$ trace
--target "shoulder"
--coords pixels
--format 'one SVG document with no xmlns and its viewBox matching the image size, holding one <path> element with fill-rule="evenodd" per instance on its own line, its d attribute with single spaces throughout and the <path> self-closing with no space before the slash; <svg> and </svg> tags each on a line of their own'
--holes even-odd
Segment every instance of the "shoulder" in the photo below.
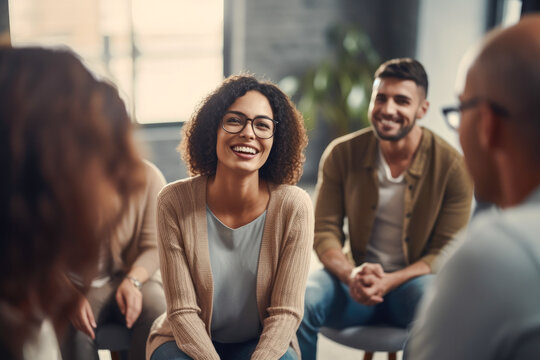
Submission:
<svg viewBox="0 0 540 360">
<path fill-rule="evenodd" d="M 279 184 L 281 185 L 272 184 L 270 187 L 271 196 L 277 199 L 281 202 L 292 204 L 299 202 L 304 203 L 311 202 L 311 199 L 308 193 L 303 189 L 295 185 Z"/>
<path fill-rule="evenodd" d="M 343 171 L 347 171 L 346 169 L 362 166 L 369 162 L 373 161 L 375 152 L 377 147 L 377 140 L 371 127 L 369 127 L 343 136 L 335 139 L 326 148 L 321 157 L 320 164 L 331 168 L 330 172 Z"/>
<path fill-rule="evenodd" d="M 433 175 L 439 180 L 440 184 L 446 184 L 460 193 L 471 195 L 473 186 L 462 155 L 459 151 L 439 136 L 427 128 L 423 128 L 424 136 L 419 154 L 427 164 L 431 170 Z"/>
<path fill-rule="evenodd" d="M 461 162 L 463 157 L 459 151 L 453 146 L 446 141 L 441 137 L 430 130 L 424 127 L 423 128 L 424 136 L 426 139 L 427 145 L 433 153 L 436 159 L 441 160 L 452 162 L 458 161 Z"/>
<path fill-rule="evenodd" d="M 284 184 L 278 185 L 272 184 L 270 187 L 271 199 L 277 206 L 280 210 L 283 210 L 288 212 L 303 209 L 306 211 L 311 211 L 312 207 L 312 203 L 310 195 L 304 190 L 297 186 Z"/>
<path fill-rule="evenodd" d="M 158 196 L 158 207 L 160 204 L 179 203 L 184 203 L 188 201 L 198 191 L 202 191 L 205 187 L 206 181 L 206 177 L 200 176 L 196 176 L 175 181 L 168 184 L 161 190 Z"/>
<path fill-rule="evenodd" d="M 160 184 L 162 188 L 166 183 L 165 177 L 164 176 L 157 166 L 151 162 L 145 159 L 143 162 L 147 179 L 149 183 L 154 184 Z"/>
<path fill-rule="evenodd" d="M 538 270 L 540 266 L 540 242 L 537 238 L 540 228 L 538 221 L 538 210 L 531 214 L 520 209 L 498 212 L 494 211 L 479 215 L 471 222 L 463 245 L 445 267 L 452 266 L 455 272 L 465 272 L 471 281 L 480 281 L 485 284 L 485 289 L 501 293 L 493 295 L 502 296 L 513 287 L 527 286 L 524 284 L 520 284 L 522 279 L 531 279 L 538 276 Z M 536 286 L 536 290 L 540 291 L 540 287 Z M 520 291 L 527 290 L 522 287 Z M 462 277 L 460 281 L 465 281 Z"/>
<path fill-rule="evenodd" d="M 368 127 L 337 138 L 332 141 L 328 146 L 326 152 L 336 151 L 341 152 L 349 150 L 367 147 L 371 141 L 376 141 L 375 136 L 371 127 Z"/>
<path fill-rule="evenodd" d="M 535 262 L 540 263 L 540 240 L 538 240 L 538 233 L 540 233 L 540 222 L 538 221 L 540 212 L 540 201 L 532 201 L 504 210 L 495 209 L 480 213 L 473 221 L 470 226 L 470 235 L 471 239 L 477 238 L 486 243 L 486 245 L 500 250 L 504 258 L 512 257 L 508 252 L 513 252 L 517 256 L 516 251 Z"/>
</svg>

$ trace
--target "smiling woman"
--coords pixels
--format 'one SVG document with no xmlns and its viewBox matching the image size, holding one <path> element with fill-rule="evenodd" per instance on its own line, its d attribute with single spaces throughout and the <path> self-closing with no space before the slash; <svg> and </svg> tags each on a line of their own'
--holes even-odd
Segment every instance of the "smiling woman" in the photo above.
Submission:
<svg viewBox="0 0 540 360">
<path fill-rule="evenodd" d="M 234 76 L 225 80 L 219 88 L 208 96 L 185 127 L 180 149 L 193 177 L 170 184 L 163 189 L 158 199 L 158 232 L 161 268 L 166 296 L 168 312 L 156 321 L 147 346 L 147 357 L 155 360 L 168 359 L 300 359 L 295 333 L 303 314 L 303 299 L 313 237 L 313 211 L 309 194 L 293 185 L 300 178 L 307 140 L 302 117 L 286 95 L 273 84 L 259 81 L 251 76 Z"/>
<path fill-rule="evenodd" d="M 206 98 L 190 120 L 183 128 L 182 142 L 178 148 L 191 174 L 208 176 L 215 175 L 218 161 L 216 150 L 218 131 L 224 117 L 232 104 L 241 96 L 252 90 L 264 95 L 271 107 L 271 117 L 275 124 L 274 145 L 267 162 L 260 168 L 260 177 L 275 183 L 295 184 L 301 176 L 304 159 L 303 151 L 307 143 L 307 139 L 302 116 L 287 96 L 273 84 L 259 82 L 252 76 L 232 76 L 224 81 L 222 85 Z"/>
</svg>

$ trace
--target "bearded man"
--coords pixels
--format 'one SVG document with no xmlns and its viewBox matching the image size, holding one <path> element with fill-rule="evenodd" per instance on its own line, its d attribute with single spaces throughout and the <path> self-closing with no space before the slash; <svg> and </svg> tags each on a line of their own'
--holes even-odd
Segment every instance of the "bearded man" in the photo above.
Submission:
<svg viewBox="0 0 540 360">
<path fill-rule="evenodd" d="M 414 317 L 416 307 L 433 272 L 432 265 L 443 247 L 468 222 L 472 197 L 472 185 L 461 156 L 453 147 L 429 130 L 419 126 L 416 121 L 424 117 L 429 107 L 427 99 L 428 79 L 423 66 L 415 59 L 404 58 L 390 60 L 382 64 L 376 72 L 369 109 L 370 128 L 358 131 L 336 139 L 328 147 L 321 158 L 316 193 L 314 248 L 324 268 L 313 273 L 308 280 L 305 301 L 305 313 L 298 334 L 303 359 L 316 359 L 317 333 L 322 326 L 340 329 L 346 327 L 382 323 L 407 328 Z M 345 219 L 347 219 L 350 250 L 345 252 Z"/>
</svg>

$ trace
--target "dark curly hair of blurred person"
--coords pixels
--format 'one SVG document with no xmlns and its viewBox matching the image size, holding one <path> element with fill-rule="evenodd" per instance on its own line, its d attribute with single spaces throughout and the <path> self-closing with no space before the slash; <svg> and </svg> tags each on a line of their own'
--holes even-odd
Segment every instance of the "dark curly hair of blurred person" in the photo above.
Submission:
<svg viewBox="0 0 540 360">
<path fill-rule="evenodd" d="M 144 166 L 132 140 L 132 125 L 124 105 L 115 88 L 94 78 L 75 55 L 65 50 L 49 50 L 38 48 L 1 48 L 0 54 L 0 166 L 5 172 L 0 181 L 0 321 L 0 353 L 9 353 L 12 358 L 21 358 L 24 343 L 31 340 L 35 329 L 43 319 L 50 319 L 58 330 L 68 322 L 68 315 L 79 300 L 75 292 L 67 286 L 65 274 L 69 272 L 80 274 L 87 288 L 96 271 L 98 255 L 102 240 L 117 224 L 130 196 L 144 186 Z"/>
<path fill-rule="evenodd" d="M 305 159 L 304 150 L 307 144 L 307 137 L 302 115 L 287 96 L 276 85 L 269 82 L 261 81 L 250 75 L 236 75 L 228 78 L 213 92 L 206 98 L 195 112 L 190 121 L 184 125 L 182 140 L 178 148 L 186 164 L 191 175 L 202 175 L 211 176 L 215 175 L 217 164 L 216 146 L 218 129 L 227 110 L 238 98 L 253 90 L 262 93 L 268 100 L 272 109 L 274 120 L 278 121 L 275 132 L 273 145 L 267 161 L 261 168 L 259 173 L 261 178 L 276 184 L 295 184 L 299 179 L 302 173 L 302 167 Z"/>
</svg>

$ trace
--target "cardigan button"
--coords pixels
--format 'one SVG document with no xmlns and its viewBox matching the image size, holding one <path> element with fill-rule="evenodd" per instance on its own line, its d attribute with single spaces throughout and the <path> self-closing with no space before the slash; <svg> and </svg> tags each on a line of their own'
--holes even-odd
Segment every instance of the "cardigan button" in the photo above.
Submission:
<svg viewBox="0 0 540 360">
<path fill-rule="evenodd" d="M 406 236 L 405 241 L 407 244 L 410 240 L 410 238 L 408 237 L 407 238 Z"/>
<path fill-rule="evenodd" d="M 412 214 L 411 212 L 408 212 L 406 215 L 407 218 L 411 218 Z"/>
</svg>

